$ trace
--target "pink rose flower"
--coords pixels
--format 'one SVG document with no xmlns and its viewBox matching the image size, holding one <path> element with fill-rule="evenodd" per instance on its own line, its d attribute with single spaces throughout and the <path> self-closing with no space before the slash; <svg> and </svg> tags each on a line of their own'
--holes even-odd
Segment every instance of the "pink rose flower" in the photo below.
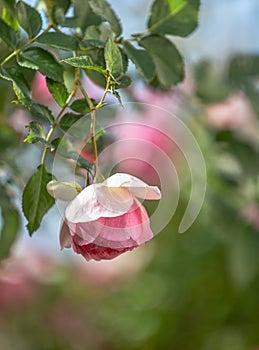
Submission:
<svg viewBox="0 0 259 350">
<path fill-rule="evenodd" d="M 160 190 L 155 186 L 150 186 L 139 179 L 129 174 L 118 173 L 106 179 L 103 183 L 95 183 L 83 189 L 68 205 L 65 212 L 65 219 L 60 232 L 60 239 L 61 249 L 72 246 L 73 250 L 84 257 L 88 261 L 92 259 L 97 260 L 109 260 L 114 258 L 125 252 L 130 251 L 135 248 L 143 245 L 153 237 L 151 229 L 148 215 L 144 207 L 136 197 L 149 200 L 157 200 L 161 198 Z M 59 183 L 56 181 L 51 181 L 47 187 L 50 194 L 55 198 L 59 197 Z M 64 185 L 62 185 L 62 195 L 64 198 Z M 68 192 L 72 193 L 70 187 Z"/>
</svg>

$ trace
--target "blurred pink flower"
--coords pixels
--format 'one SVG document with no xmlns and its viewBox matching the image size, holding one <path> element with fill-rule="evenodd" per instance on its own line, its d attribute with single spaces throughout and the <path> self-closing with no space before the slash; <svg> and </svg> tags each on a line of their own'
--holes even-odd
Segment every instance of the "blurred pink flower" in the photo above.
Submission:
<svg viewBox="0 0 259 350">
<path fill-rule="evenodd" d="M 136 197 L 152 200 L 158 200 L 161 196 L 159 189 L 155 186 L 149 186 L 138 178 L 125 174 L 115 174 L 102 183 L 93 184 L 87 187 L 70 202 L 65 213 L 65 220 L 61 229 L 60 238 L 61 248 L 72 246 L 73 250 L 78 254 L 82 254 L 87 261 L 92 259 L 97 260 L 110 260 L 125 252 L 143 245 L 153 237 L 147 212 Z M 50 189 L 51 185 L 47 187 L 50 194 L 55 195 Z"/>
<path fill-rule="evenodd" d="M 177 117 L 180 107 L 180 100 L 177 92 L 160 92 L 151 88 L 147 88 L 141 84 L 137 84 L 132 92 L 137 102 L 130 103 L 125 105 L 125 110 L 119 113 L 118 117 L 112 122 L 106 130 L 114 141 L 108 148 L 109 152 L 105 150 L 100 156 L 101 159 L 100 164 L 107 164 L 108 168 L 111 164 L 119 172 L 123 172 L 131 174 L 153 184 L 160 185 L 160 179 L 159 172 L 165 168 L 165 158 L 172 162 L 176 160 L 177 147 L 174 141 L 177 127 Z"/>
<path fill-rule="evenodd" d="M 168 128 L 168 132 L 163 131 L 163 127 L 169 127 L 170 122 L 166 120 L 161 116 L 160 123 L 160 127 L 151 119 L 152 115 L 143 115 L 140 121 L 132 122 L 124 122 L 116 124 L 112 129 L 116 139 L 113 150 L 111 153 L 112 160 L 119 172 L 125 172 L 144 179 L 145 181 L 149 181 L 157 185 L 161 184 L 160 183 L 158 171 L 162 168 L 157 169 L 155 165 L 161 155 L 168 155 L 172 156 L 176 147 L 173 141 L 173 137 Z M 145 113 L 149 114 L 149 110 Z M 156 162 L 154 162 L 154 158 L 156 158 Z"/>
<path fill-rule="evenodd" d="M 19 308 L 32 302 L 36 298 L 37 294 L 37 287 L 34 278 L 28 268 L 23 261 L 18 259 L 11 258 L 5 262 L 0 270 L 0 305 L 1 313 L 6 312 L 15 311 Z"/>
<path fill-rule="evenodd" d="M 35 102 L 38 103 L 46 105 L 50 105 L 54 100 L 51 94 L 48 89 L 45 76 L 38 72 L 36 72 L 32 85 L 32 97 Z"/>
<path fill-rule="evenodd" d="M 241 211 L 241 216 L 251 225 L 257 230 L 259 230 L 259 206 L 255 203 L 253 204 L 251 204 L 245 208 Z"/>
<path fill-rule="evenodd" d="M 253 128 L 256 118 L 253 110 L 250 103 L 247 99 L 243 93 L 238 93 L 219 103 L 212 104 L 206 107 L 205 111 L 206 119 L 211 126 L 217 129 L 226 129 L 239 130 Z"/>
<path fill-rule="evenodd" d="M 21 109 L 17 109 L 17 111 L 16 109 L 10 118 L 9 117 L 8 123 L 18 134 L 23 136 L 24 137 L 28 132 L 28 131 L 25 126 L 29 124 L 30 120 L 30 118 L 27 112 Z"/>
</svg>

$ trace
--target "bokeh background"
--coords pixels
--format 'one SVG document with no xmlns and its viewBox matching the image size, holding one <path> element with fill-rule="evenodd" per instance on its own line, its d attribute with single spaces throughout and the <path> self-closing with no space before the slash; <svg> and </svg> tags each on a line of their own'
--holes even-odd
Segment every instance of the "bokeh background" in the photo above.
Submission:
<svg viewBox="0 0 259 350">
<path fill-rule="evenodd" d="M 106 146 L 125 138 L 136 137 L 151 146 L 145 155 L 149 162 L 133 159 L 122 162 L 117 161 L 125 151 L 125 159 L 129 148 L 114 150 L 107 161 L 118 165 L 113 169 L 131 173 L 150 183 L 160 185 L 159 175 L 166 174 L 167 169 L 160 168 L 161 174 L 157 174 L 152 167 L 154 147 L 169 156 L 177 171 L 180 189 L 179 203 L 168 224 L 155 238 L 144 247 L 107 262 L 86 262 L 83 258 L 68 251 L 60 252 L 58 238 L 62 209 L 60 204 L 48 212 L 40 229 L 32 238 L 28 237 L 20 205 L 22 188 L 37 165 L 41 152 L 40 147 L 22 144 L 27 131 L 24 127 L 30 119 L 29 115 L 10 104 L 12 93 L 10 85 L 1 79 L 0 86 L 0 174 L 1 196 L 11 191 L 20 213 L 21 221 L 20 234 L 12 250 L 11 257 L 0 265 L 0 350 L 114 350 L 127 349 L 156 350 L 160 349 L 185 350 L 257 350 L 259 345 L 259 203 L 258 152 L 259 148 L 258 99 L 258 82 L 259 66 L 257 56 L 259 49 L 258 23 L 259 5 L 258 0 L 202 0 L 199 28 L 187 39 L 171 38 L 185 57 L 186 75 L 184 82 L 169 92 L 155 91 L 139 81 L 132 65 L 129 70 L 136 81 L 123 95 L 123 101 L 130 102 L 130 107 L 105 109 L 98 122 L 107 131 L 99 141 L 100 153 Z M 177 232 L 189 199 L 191 188 L 190 169 L 180 149 L 174 142 L 174 123 L 170 113 L 181 119 L 192 133 L 200 146 L 207 167 L 207 190 L 201 211 L 193 225 L 183 235 Z M 121 18 L 125 29 L 125 36 L 144 30 L 144 20 L 148 15 L 150 0 L 123 1 L 109 0 Z M 34 99 L 41 99 L 55 109 L 41 76 L 37 74 L 34 78 Z M 100 95 L 100 90 L 87 80 L 86 85 L 94 97 Z M 156 203 L 145 203 L 150 215 L 156 210 Z M 146 124 L 137 128 L 127 127 L 127 121 Z M 108 127 L 115 121 L 121 123 L 119 130 Z M 170 141 L 161 131 L 161 127 L 168 129 Z M 167 204 L 169 211 L 176 199 L 171 197 Z M 84 157 L 91 157 L 90 149 L 85 149 Z M 175 184 L 168 183 L 169 190 Z M 107 165 L 103 162 L 104 172 Z"/>
</svg>

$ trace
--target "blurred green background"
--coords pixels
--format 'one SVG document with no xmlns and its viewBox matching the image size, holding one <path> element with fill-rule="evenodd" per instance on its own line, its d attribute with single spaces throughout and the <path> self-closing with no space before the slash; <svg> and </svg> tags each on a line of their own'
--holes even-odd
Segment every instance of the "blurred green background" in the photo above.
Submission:
<svg viewBox="0 0 259 350">
<path fill-rule="evenodd" d="M 14 247 L 10 259 L 3 262 L 0 268 L 0 350 L 119 350 L 123 349 L 160 350 L 257 350 L 259 346 L 259 205 L 258 152 L 259 148 L 258 101 L 259 51 L 258 26 L 259 5 L 257 0 L 222 1 L 204 0 L 201 7 L 200 26 L 186 41 L 174 38 L 187 62 L 187 77 L 185 83 L 168 93 L 154 92 L 149 96 L 174 100 L 172 112 L 176 104 L 179 117 L 183 118 L 200 145 L 207 166 L 207 191 L 202 209 L 196 221 L 186 233 L 178 234 L 178 228 L 188 201 L 190 189 L 188 166 L 181 161 L 176 166 L 182 183 L 180 201 L 175 214 L 165 229 L 146 246 L 109 262 L 87 263 L 79 256 L 58 251 L 58 230 L 60 219 L 57 209 L 52 209 L 44 220 L 42 228 L 33 238 L 29 238 L 23 227 Z M 29 149 L 23 142 L 25 131 L 24 126 L 30 118 L 8 102 L 12 99 L 12 91 L 8 82 L 0 81 L 0 178 L 2 211 L 9 208 L 11 196 L 20 208 L 21 189 L 37 163 L 36 159 L 40 153 L 36 146 Z M 127 1 L 119 3 L 115 1 L 109 1 L 121 16 L 129 33 L 143 29 L 139 27 L 140 20 L 147 11 L 149 1 Z M 23 216 L 20 210 L 10 215 L 10 222 L 0 224 L 12 232 L 18 223 L 17 216 Z M 125 98 L 133 101 L 138 95 L 133 88 L 125 93 Z M 151 214 L 155 208 L 153 203 L 145 203 Z M 2 59 L 5 55 L 4 49 L 0 54 Z"/>
</svg>

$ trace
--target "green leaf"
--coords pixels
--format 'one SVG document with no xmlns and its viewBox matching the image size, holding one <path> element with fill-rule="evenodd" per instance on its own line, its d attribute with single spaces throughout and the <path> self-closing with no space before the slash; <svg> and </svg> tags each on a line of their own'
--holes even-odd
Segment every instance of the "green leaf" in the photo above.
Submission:
<svg viewBox="0 0 259 350">
<path fill-rule="evenodd" d="M 121 97 L 118 91 L 115 90 L 114 89 L 113 94 L 116 98 L 119 104 L 122 108 L 124 108 L 121 98 Z"/>
<path fill-rule="evenodd" d="M 18 31 L 19 27 L 19 24 L 15 7 L 14 6 L 12 7 L 4 6 L 2 10 L 2 18 L 4 22 L 16 31 Z"/>
<path fill-rule="evenodd" d="M 59 123 L 60 128 L 64 130 L 65 131 L 69 130 L 83 115 L 82 114 L 66 113 L 62 118 Z"/>
<path fill-rule="evenodd" d="M 162 86 L 167 89 L 176 84 L 182 81 L 184 73 L 184 64 L 182 58 L 180 54 L 176 48 L 173 43 L 166 38 L 161 36 L 155 35 L 150 35 L 140 40 L 139 44 L 146 49 L 151 56 L 155 65 L 157 77 Z"/>
<path fill-rule="evenodd" d="M 47 32 L 49 33 L 44 33 L 37 38 L 37 42 L 59 49 L 70 51 L 73 50 L 78 50 L 79 48 L 79 44 L 78 40 L 74 37 L 60 32 Z"/>
<path fill-rule="evenodd" d="M 259 55 L 239 55 L 237 56 L 236 56 L 230 61 L 229 66 L 229 78 L 232 84 L 237 86 L 237 88 L 241 88 L 243 85 L 243 83 L 248 81 L 249 80 L 259 76 Z"/>
<path fill-rule="evenodd" d="M 62 83 L 63 81 L 63 67 L 56 60 L 52 54 L 47 51 L 37 47 L 32 47 L 27 49 L 18 55 L 18 61 L 19 65 L 25 67 L 40 71 L 41 73 L 49 78 Z"/>
<path fill-rule="evenodd" d="M 46 188 L 48 182 L 52 180 L 52 175 L 46 172 L 44 165 L 40 165 L 37 170 L 35 174 L 30 178 L 25 188 L 23 193 L 22 204 L 24 214 L 28 221 L 27 227 L 30 235 L 39 228 L 42 218 L 47 211 L 53 206 L 55 202 L 54 198 L 49 195 Z"/>
<path fill-rule="evenodd" d="M 27 142 L 31 144 L 34 143 L 44 140 L 45 140 L 46 137 L 45 134 L 43 127 L 38 123 L 34 122 L 30 122 L 28 126 L 27 127 L 29 130 L 28 136 L 24 139 L 24 142 Z"/>
<path fill-rule="evenodd" d="M 87 169 L 91 169 L 93 168 L 93 164 L 89 162 L 85 159 L 83 157 L 79 156 L 76 161 L 77 161 L 77 164 L 81 167 Z"/>
<path fill-rule="evenodd" d="M 246 83 L 245 85 L 245 89 L 244 89 L 246 94 L 249 99 L 252 106 L 257 115 L 258 117 L 259 115 L 259 102 L 258 98 L 259 94 L 259 90 L 257 86 L 251 83 Z"/>
<path fill-rule="evenodd" d="M 166 34 L 175 35 L 179 36 L 184 37 L 190 34 L 197 27 L 198 23 L 198 16 L 199 12 L 200 0 L 155 0 L 152 6 L 151 13 L 148 23 L 148 28 L 150 32 L 158 34 Z"/>
<path fill-rule="evenodd" d="M 121 25 L 119 20 L 117 16 L 109 4 L 104 0 L 90 0 L 89 3 L 92 9 L 97 15 L 101 16 L 104 20 L 108 21 L 110 25 L 112 30 L 115 34 L 117 36 L 121 35 L 122 31 Z"/>
<path fill-rule="evenodd" d="M 85 71 L 88 77 L 96 84 L 101 87 L 105 88 L 106 84 L 106 79 L 103 74 L 102 74 L 97 71 L 85 69 Z"/>
<path fill-rule="evenodd" d="M 1 19 L 0 20 L 0 36 L 2 40 L 4 40 L 7 45 L 13 49 L 16 49 L 18 45 L 19 40 L 19 33 L 17 32 L 8 25 Z"/>
<path fill-rule="evenodd" d="M 104 75 L 105 76 L 107 76 L 107 71 L 104 69 L 98 66 L 95 66 L 90 56 L 80 56 L 76 57 L 73 57 L 62 60 L 62 62 L 66 63 L 72 66 L 80 68 L 94 70 Z"/>
<path fill-rule="evenodd" d="M 18 101 L 27 107 L 31 105 L 31 97 L 30 88 L 27 81 L 23 75 L 20 69 L 13 67 L 9 68 L 1 68 L 0 71 L 0 76 L 5 79 L 11 81 L 12 81 L 14 90 L 18 99 Z"/>
<path fill-rule="evenodd" d="M 230 86 L 223 73 L 217 70 L 217 67 L 209 62 L 204 61 L 197 64 L 194 69 L 195 85 L 196 93 L 199 98 L 205 102 L 210 103 L 215 102 L 219 102 L 227 98 L 231 94 L 232 90 Z"/>
<path fill-rule="evenodd" d="M 53 22 L 53 23 L 62 25 L 65 20 L 65 15 L 68 10 L 70 6 L 71 2 L 70 0 L 45 0 L 46 7 L 48 8 L 48 12 Z"/>
<path fill-rule="evenodd" d="M 101 24 L 102 22 L 102 18 L 94 13 L 89 5 L 88 1 L 77 0 L 73 0 L 74 8 L 74 17 L 70 18 L 66 18 L 63 24 L 61 25 L 69 27 L 80 28 L 81 32 L 82 36 L 83 35 L 86 28 L 93 25 L 97 26 Z"/>
<path fill-rule="evenodd" d="M 105 46 L 104 55 L 106 63 L 106 67 L 107 69 L 114 78 L 116 78 L 120 77 L 123 73 L 123 65 L 121 52 L 117 46 L 111 38 L 109 38 Z"/>
<path fill-rule="evenodd" d="M 70 106 L 71 109 L 76 112 L 84 114 L 88 113 L 92 110 L 91 109 L 86 99 L 84 98 L 80 99 L 78 99 L 74 101 L 73 102 Z"/>
<path fill-rule="evenodd" d="M 104 43 L 101 39 L 102 34 L 99 26 L 96 26 L 92 25 L 88 27 L 87 27 L 84 34 L 84 40 L 91 40 L 99 42 L 102 41 L 103 45 Z"/>
<path fill-rule="evenodd" d="M 33 103 L 31 107 L 30 111 L 33 117 L 41 118 L 45 120 L 50 122 L 52 124 L 54 121 L 54 116 L 53 116 L 51 111 L 46 106 L 39 104 Z"/>
<path fill-rule="evenodd" d="M 128 88 L 126 87 L 130 86 L 131 82 L 132 82 L 130 77 L 126 75 L 123 75 L 122 77 L 117 80 L 116 79 L 115 88 L 117 89 L 124 88 Z"/>
<path fill-rule="evenodd" d="M 80 56 L 76 57 L 72 57 L 62 60 L 62 62 L 64 62 L 72 66 L 82 68 L 83 68 L 94 65 L 93 64 L 93 62 L 90 56 Z"/>
<path fill-rule="evenodd" d="M 155 72 L 155 66 L 149 54 L 144 50 L 139 50 L 134 47 L 130 42 L 126 41 L 123 44 L 126 53 L 136 66 L 137 69 L 140 75 L 148 82 L 149 82 L 154 78 Z"/>
<path fill-rule="evenodd" d="M 5 202 L 2 206 L 1 210 L 3 221 L 3 226 L 0 235 L 0 259 L 3 259 L 8 257 L 10 252 L 11 247 L 15 240 L 19 231 L 20 222 L 18 210 L 8 201 L 7 204 L 5 200 Z"/>
<path fill-rule="evenodd" d="M 53 145 L 47 141 L 46 140 L 46 136 L 43 128 L 39 123 L 35 122 L 30 122 L 28 126 L 26 126 L 29 130 L 28 136 L 23 141 L 31 144 L 35 143 L 40 142 L 46 147 L 51 148 L 53 148 Z"/>
<path fill-rule="evenodd" d="M 79 155 L 77 151 L 73 145 L 69 140 L 63 138 L 61 139 L 60 138 L 53 140 L 53 142 L 52 142 L 55 147 L 57 152 L 62 156 L 66 158 L 73 159 L 79 166 L 88 169 L 92 169 L 94 165 L 90 163 Z"/>
<path fill-rule="evenodd" d="M 99 140 L 101 136 L 105 134 L 105 130 L 104 129 L 100 127 L 96 132 L 95 135 L 95 140 L 97 141 Z M 92 144 L 93 139 L 92 139 L 91 135 L 87 140 L 86 143 L 88 144 Z"/>
<path fill-rule="evenodd" d="M 78 155 L 78 153 L 77 151 L 71 142 L 71 141 L 68 140 L 63 138 L 58 138 L 54 140 L 53 139 L 52 143 L 58 153 L 62 156 L 66 158 L 75 159 L 77 159 Z"/>
<path fill-rule="evenodd" d="M 64 107 L 68 98 L 69 95 L 67 90 L 64 84 L 55 81 L 51 79 L 47 78 L 46 80 L 47 86 L 50 92 L 54 98 L 57 103 L 58 103 L 60 107 Z"/>
<path fill-rule="evenodd" d="M 128 69 L 129 59 L 126 53 L 125 54 L 125 50 L 123 50 L 120 46 L 119 49 L 121 54 L 123 67 L 123 73 L 126 73 Z"/>
<path fill-rule="evenodd" d="M 42 27 L 42 20 L 40 14 L 32 7 L 28 5 L 22 1 L 18 1 L 17 5 L 18 15 L 18 19 L 21 26 L 27 33 L 29 37 L 30 38 L 34 38 L 40 31 Z"/>
</svg>

